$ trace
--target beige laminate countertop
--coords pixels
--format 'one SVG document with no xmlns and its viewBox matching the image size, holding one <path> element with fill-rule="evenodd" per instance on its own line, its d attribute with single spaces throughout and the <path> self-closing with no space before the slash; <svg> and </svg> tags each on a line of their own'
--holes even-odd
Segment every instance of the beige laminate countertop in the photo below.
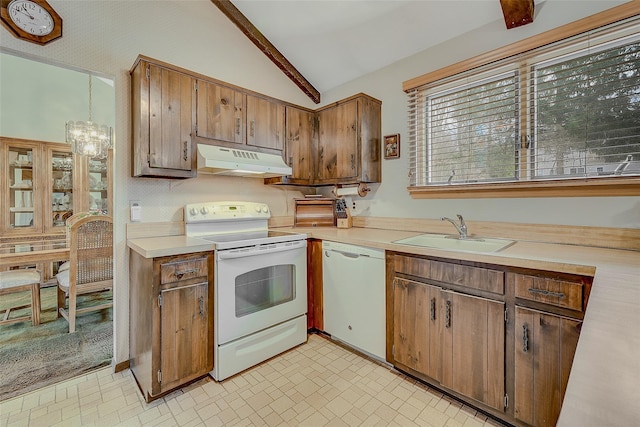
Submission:
<svg viewBox="0 0 640 427">
<path fill-rule="evenodd" d="M 594 276 L 593 283 L 559 421 L 557 426 L 598 426 L 640 426 L 640 251 L 619 250 L 579 246 L 519 241 L 497 253 L 488 254 L 432 249 L 391 243 L 397 240 L 421 234 L 416 232 L 360 228 L 340 229 L 333 227 L 306 228 L 281 227 L 278 231 L 306 233 L 309 237 L 408 253 L 479 262 Z M 128 246 L 144 256 L 151 257 L 186 253 L 213 249 L 211 242 L 179 236 L 129 240 Z"/>
<path fill-rule="evenodd" d="M 155 237 L 131 239 L 127 240 L 127 246 L 145 258 L 154 258 L 159 257 L 185 254 L 204 251 L 210 251 L 214 249 L 214 244 L 208 241 L 196 238 L 180 235 L 178 236 Z"/>
</svg>

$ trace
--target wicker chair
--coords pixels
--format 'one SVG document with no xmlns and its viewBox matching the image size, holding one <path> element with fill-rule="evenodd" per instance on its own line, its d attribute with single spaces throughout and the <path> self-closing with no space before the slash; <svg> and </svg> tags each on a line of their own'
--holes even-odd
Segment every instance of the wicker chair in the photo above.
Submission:
<svg viewBox="0 0 640 427">
<path fill-rule="evenodd" d="M 58 296 L 57 300 L 58 312 L 58 317 L 62 316 L 68 321 L 70 334 L 76 331 L 76 316 L 86 312 L 105 309 L 113 306 L 112 301 L 102 304 L 77 308 L 77 296 L 92 293 L 113 290 L 113 231 L 112 218 L 104 215 L 94 215 L 86 213 L 78 213 L 68 218 L 66 222 L 67 234 L 67 244 L 70 250 L 69 268 L 61 270 L 56 276 L 58 287 Z M 65 306 L 65 302 L 68 297 L 68 310 Z"/>
</svg>

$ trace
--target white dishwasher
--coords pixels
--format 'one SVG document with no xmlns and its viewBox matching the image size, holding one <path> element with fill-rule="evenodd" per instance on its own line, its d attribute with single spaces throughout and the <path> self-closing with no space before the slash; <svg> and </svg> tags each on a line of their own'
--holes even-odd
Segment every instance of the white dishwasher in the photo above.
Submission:
<svg viewBox="0 0 640 427">
<path fill-rule="evenodd" d="M 378 359 L 385 360 L 386 329 L 385 322 L 385 263 L 384 250 L 328 241 L 323 241 L 323 312 L 324 330 L 333 337 Z"/>
</svg>

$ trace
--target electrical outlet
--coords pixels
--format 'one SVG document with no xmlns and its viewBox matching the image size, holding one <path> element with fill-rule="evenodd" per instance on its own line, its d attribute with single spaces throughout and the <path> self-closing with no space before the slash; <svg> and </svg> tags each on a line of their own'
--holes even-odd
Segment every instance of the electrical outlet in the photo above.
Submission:
<svg viewBox="0 0 640 427">
<path fill-rule="evenodd" d="M 370 206 L 370 201 L 360 200 L 356 200 L 354 199 L 351 204 L 352 208 L 351 209 L 351 214 L 355 216 L 359 215 L 369 210 Z"/>
</svg>

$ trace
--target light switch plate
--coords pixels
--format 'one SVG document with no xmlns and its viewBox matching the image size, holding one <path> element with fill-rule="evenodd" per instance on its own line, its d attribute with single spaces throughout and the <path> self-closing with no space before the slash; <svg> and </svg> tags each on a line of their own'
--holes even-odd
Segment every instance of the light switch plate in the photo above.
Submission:
<svg viewBox="0 0 640 427">
<path fill-rule="evenodd" d="M 140 222 L 142 219 L 142 213 L 140 201 L 130 201 L 130 218 L 131 222 Z"/>
</svg>

